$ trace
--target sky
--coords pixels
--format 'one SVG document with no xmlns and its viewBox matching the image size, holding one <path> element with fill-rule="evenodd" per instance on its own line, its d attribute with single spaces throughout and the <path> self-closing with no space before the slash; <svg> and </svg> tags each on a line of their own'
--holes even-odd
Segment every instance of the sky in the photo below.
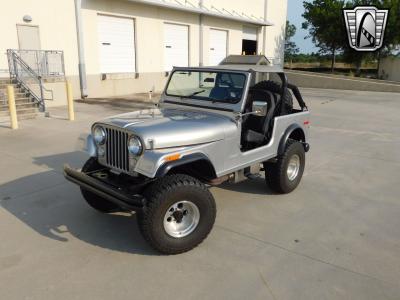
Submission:
<svg viewBox="0 0 400 300">
<path fill-rule="evenodd" d="M 308 31 L 301 28 L 304 18 L 300 15 L 302 15 L 304 11 L 303 2 L 302 0 L 288 0 L 288 19 L 290 23 L 295 25 L 297 29 L 296 34 L 292 39 L 300 50 L 300 53 L 305 53 L 318 52 L 318 48 L 316 48 L 312 42 L 311 38 L 305 39 L 303 38 L 307 36 Z"/>
</svg>

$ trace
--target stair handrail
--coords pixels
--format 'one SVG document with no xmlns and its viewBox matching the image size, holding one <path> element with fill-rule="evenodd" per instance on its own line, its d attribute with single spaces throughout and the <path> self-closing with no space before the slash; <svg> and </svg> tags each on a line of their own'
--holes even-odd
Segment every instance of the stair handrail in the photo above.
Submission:
<svg viewBox="0 0 400 300">
<path fill-rule="evenodd" d="M 60 50 L 50 50 L 16 49 L 10 49 L 13 51 L 35 71 L 39 75 L 43 78 L 65 78 L 64 52 Z M 29 58 L 29 61 L 26 59 Z"/>
<path fill-rule="evenodd" d="M 10 77 L 15 79 L 22 87 L 28 91 L 33 98 L 39 105 L 39 110 L 43 113 L 45 110 L 45 100 L 54 100 L 53 91 L 45 88 L 43 82 L 42 77 L 36 72 L 18 55 L 16 51 L 12 49 L 8 49 L 7 52 L 10 73 Z M 39 84 L 40 92 L 40 96 L 35 93 L 23 79 L 21 72 L 19 70 L 18 65 L 27 73 L 29 73 L 29 78 L 35 80 Z M 51 93 L 51 98 L 44 98 L 44 92 L 48 92 Z"/>
<path fill-rule="evenodd" d="M 33 70 L 18 54 L 15 50 L 12 50 L 14 54 L 18 60 L 24 67 L 25 68 L 29 70 L 29 72 L 39 80 L 40 80 L 41 84 L 41 88 L 45 91 L 51 93 L 51 98 L 44 98 L 44 93 L 43 96 L 43 100 L 54 100 L 54 95 L 52 90 L 46 88 L 43 83 L 43 77 Z"/>
</svg>

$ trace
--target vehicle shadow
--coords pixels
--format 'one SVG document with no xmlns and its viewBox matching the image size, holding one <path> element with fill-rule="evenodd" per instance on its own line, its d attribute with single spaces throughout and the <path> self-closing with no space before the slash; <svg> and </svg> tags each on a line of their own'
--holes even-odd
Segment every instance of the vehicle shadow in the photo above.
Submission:
<svg viewBox="0 0 400 300">
<path fill-rule="evenodd" d="M 41 235 L 57 241 L 66 243 L 71 239 L 75 238 L 95 246 L 116 251 L 142 255 L 160 255 L 150 248 L 140 234 L 137 224 L 135 214 L 122 213 L 112 214 L 102 214 L 89 207 L 81 195 L 78 187 L 66 181 L 60 173 L 63 163 L 69 163 L 74 166 L 82 157 L 82 153 L 71 152 L 52 156 L 35 158 L 34 163 L 48 166 L 51 170 L 23 177 L 0 185 L 0 204 L 2 208 Z"/>
<path fill-rule="evenodd" d="M 264 195 L 277 195 L 277 193 L 272 190 L 266 183 L 264 177 L 257 177 L 259 178 L 249 179 L 247 180 L 236 184 L 232 183 L 224 183 L 218 186 L 218 188 L 225 190 L 230 191 L 247 194 Z"/>
<path fill-rule="evenodd" d="M 34 158 L 33 163 L 48 170 L 4 183 L 0 185 L 0 204 L 3 209 L 41 235 L 57 241 L 66 243 L 73 239 L 78 239 L 92 245 L 111 250 L 142 255 L 160 255 L 145 242 L 140 233 L 137 225 L 136 214 L 121 213 L 113 214 L 102 214 L 88 206 L 82 196 L 78 187 L 64 179 L 62 173 L 62 166 L 67 163 L 75 167 L 81 167 L 88 157 L 83 151 L 72 152 Z M 237 184 L 222 183 L 218 188 L 239 193 L 269 195 L 274 194 L 265 183 L 264 178 L 258 178 Z"/>
</svg>

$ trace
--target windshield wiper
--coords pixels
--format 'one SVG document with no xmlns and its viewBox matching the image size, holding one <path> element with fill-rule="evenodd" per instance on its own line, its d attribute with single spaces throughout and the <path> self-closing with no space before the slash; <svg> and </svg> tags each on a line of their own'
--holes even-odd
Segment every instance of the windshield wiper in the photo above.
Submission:
<svg viewBox="0 0 400 300">
<path fill-rule="evenodd" d="M 211 101 L 211 103 L 224 103 L 231 104 L 233 103 L 231 99 L 227 97 L 228 98 L 218 99 L 219 98 L 205 97 L 207 98 L 203 100 L 206 101 Z M 207 90 L 199 90 L 201 91 L 197 91 L 189 95 L 184 95 L 178 97 L 181 99 L 187 99 L 202 93 L 206 91 Z M 202 100 L 204 99 L 199 99 Z"/>
<path fill-rule="evenodd" d="M 213 104 L 216 103 L 221 103 L 232 104 L 234 99 L 228 98 L 219 99 L 215 98 L 210 98 L 210 101 L 211 99 Z"/>
<path fill-rule="evenodd" d="M 181 96 L 179 97 L 183 99 L 184 98 L 190 98 L 197 95 L 202 93 L 206 91 L 207 90 L 199 90 L 201 91 L 197 91 L 189 95 Z"/>
</svg>

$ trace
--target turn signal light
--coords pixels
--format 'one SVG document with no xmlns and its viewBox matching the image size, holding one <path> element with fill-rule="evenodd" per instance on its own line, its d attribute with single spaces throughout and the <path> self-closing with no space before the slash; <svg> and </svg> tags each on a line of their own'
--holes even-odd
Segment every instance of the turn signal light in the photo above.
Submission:
<svg viewBox="0 0 400 300">
<path fill-rule="evenodd" d="M 179 154 L 174 154 L 167 156 L 166 156 L 164 160 L 167 162 L 175 161 L 180 159 L 181 158 L 181 154 L 177 153 Z"/>
</svg>

